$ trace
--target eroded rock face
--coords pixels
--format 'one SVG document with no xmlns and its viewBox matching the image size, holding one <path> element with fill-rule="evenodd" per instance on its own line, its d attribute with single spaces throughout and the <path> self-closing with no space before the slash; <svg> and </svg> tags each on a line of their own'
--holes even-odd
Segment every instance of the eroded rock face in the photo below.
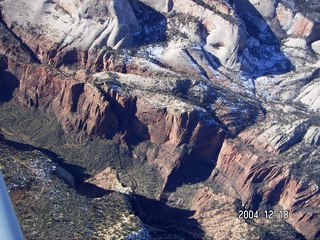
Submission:
<svg viewBox="0 0 320 240">
<path fill-rule="evenodd" d="M 131 5 L 128 0 L 118 1 L 66 1 L 46 1 L 40 0 L 31 4 L 29 1 L 20 0 L 14 3 L 7 1 L 1 2 L 3 19 L 7 25 L 35 53 L 41 62 L 58 65 L 64 63 L 71 64 L 77 62 L 86 63 L 89 52 L 93 52 L 98 48 L 105 46 L 109 46 L 113 48 L 127 47 L 132 45 L 132 35 L 139 31 L 139 25 L 132 9 Z M 29 9 L 23 16 L 15 14 L 20 9 Z"/>
<path fill-rule="evenodd" d="M 293 73 L 292 72 L 279 76 L 272 77 L 270 78 L 266 76 L 259 78 L 255 80 L 256 86 L 257 94 L 261 96 L 265 101 L 281 101 L 288 102 L 292 101 L 298 103 L 302 103 L 310 109 L 308 110 L 317 112 L 319 108 L 319 99 L 318 95 L 319 87 L 319 69 L 317 65 L 313 67 L 304 67 L 307 72 L 298 70 Z M 278 87 L 274 87 L 277 85 Z"/>
<path fill-rule="evenodd" d="M 195 210 L 193 217 L 201 226 L 205 236 L 212 238 L 263 237 L 267 236 L 257 225 L 266 226 L 276 237 L 284 224 L 293 237 L 295 233 L 289 225 L 309 239 L 319 236 L 319 143 L 319 55 L 317 50 L 319 23 L 284 4 L 273 1 L 156 1 L 141 1 L 151 9 L 135 1 L 37 1 L 32 3 L 22 0 L 13 2 L 4 0 L 0 3 L 3 19 L 8 28 L 0 24 L 1 35 L 0 44 L 1 59 L 0 68 L 5 85 L 12 79 L 18 82 L 10 87 L 10 96 L 0 100 L 54 113 L 66 134 L 111 141 L 120 148 L 125 150 L 126 157 L 139 166 L 149 166 L 161 176 L 156 197 L 162 207 L 167 203 L 181 209 Z M 138 186 L 150 179 L 145 175 L 143 180 L 132 177 L 135 188 L 124 186 L 115 169 L 105 167 L 85 182 L 107 190 L 113 190 L 131 194 L 144 194 Z M 161 25 L 145 30 L 139 37 L 146 38 L 160 30 L 164 34 L 166 43 L 151 43 L 144 39 L 145 46 L 137 46 L 133 49 L 122 49 L 133 45 L 133 39 L 140 30 L 146 13 L 153 13 Z M 253 225 L 238 218 L 239 209 L 258 210 L 288 211 L 291 216 L 287 219 L 256 220 Z M 23 18 L 16 12 L 27 7 L 27 11 Z M 215 184 L 220 185 L 220 193 L 215 192 Z M 140 174 L 139 169 L 125 169 Z M 120 163 L 127 164 L 119 153 Z M 187 189 L 187 194 L 179 192 L 183 188 Z M 231 228 L 231 234 L 225 230 Z"/>
<path fill-rule="evenodd" d="M 297 37 L 302 37 L 307 38 L 308 42 L 311 43 L 319 39 L 320 35 L 319 34 L 319 23 L 313 21 L 300 13 L 296 13 L 291 9 L 284 6 L 283 4 L 279 3 L 276 9 L 276 18 L 279 22 L 284 31 L 290 36 Z"/>
<path fill-rule="evenodd" d="M 115 191 L 128 194 L 132 193 L 132 189 L 129 187 L 123 186 L 119 180 L 118 174 L 117 174 L 115 170 L 109 167 L 92 177 L 86 180 L 85 183 L 89 183 L 99 187 L 105 190 L 114 191 Z"/>
<path fill-rule="evenodd" d="M 303 119 L 288 125 L 274 125 L 269 128 L 255 139 L 252 144 L 258 149 L 262 151 L 265 150 L 265 151 L 281 153 L 287 150 L 296 143 L 300 142 L 303 137 L 307 131 L 309 125 L 309 121 Z"/>
<path fill-rule="evenodd" d="M 192 209 L 195 210 L 194 218 L 198 220 L 201 224 L 206 232 L 208 237 L 214 239 L 221 239 L 228 238 L 239 239 L 245 237 L 255 238 L 259 236 L 257 229 L 247 224 L 244 220 L 239 218 L 238 215 L 239 214 L 234 207 L 234 199 L 222 194 L 216 194 L 209 189 L 204 187 L 199 189 L 195 194 L 192 200 Z M 232 226 L 228 225 L 230 221 L 233 222 Z"/>
<path fill-rule="evenodd" d="M 313 126 L 309 128 L 307 133 L 306 133 L 304 137 L 307 143 L 311 144 L 312 145 L 319 145 L 320 143 L 320 129 L 314 126 Z"/>
<path fill-rule="evenodd" d="M 66 2 L 57 1 L 53 2 L 39 1 L 36 7 L 32 6 L 28 7 L 29 11 L 22 20 L 18 15 L 11 14 L 23 6 L 29 6 L 27 1 L 21 1 L 14 4 L 5 1 L 2 3 L 3 7 L 3 19 L 9 28 L 12 28 L 16 35 L 23 39 L 38 57 L 40 61 L 56 65 L 67 64 L 72 64 L 78 62 L 85 65 L 96 57 L 98 49 L 108 46 L 114 48 L 121 48 L 133 46 L 132 36 L 140 31 L 139 23 L 135 16 L 133 9 L 139 10 L 136 1 L 124 1 L 106 2 L 100 1 L 76 2 L 72 1 Z M 238 53 L 245 45 L 245 31 L 242 25 L 238 23 L 232 9 L 223 3 L 213 4 L 214 8 L 226 15 L 227 14 L 231 15 L 231 20 L 227 20 L 222 16 L 197 5 L 192 2 L 166 1 L 153 3 L 146 1 L 145 4 L 149 5 L 158 11 L 170 12 L 172 10 L 185 14 L 189 14 L 199 19 L 209 33 L 206 37 L 205 49 L 218 57 L 221 63 L 228 67 L 237 68 L 240 64 L 237 59 Z M 37 25 L 32 21 L 38 18 Z M 202 38 L 201 33 L 197 33 L 198 37 Z M 45 25 L 46 31 L 42 30 Z M 219 24 L 215 24 L 218 20 Z"/>
<path fill-rule="evenodd" d="M 314 210 L 319 209 L 320 204 L 319 187 L 312 182 L 308 183 L 304 183 L 298 182 L 292 179 L 288 184 L 280 197 L 279 204 L 285 209 L 290 209 L 290 216 L 288 220 L 292 225 L 294 225 L 299 232 L 305 232 L 306 239 L 314 239 L 319 237 L 319 230 L 317 226 L 319 226 L 319 213 Z"/>
<path fill-rule="evenodd" d="M 212 174 L 213 179 L 221 184 L 232 195 L 240 199 L 245 209 L 259 209 L 259 206 L 279 204 L 283 209 L 275 211 L 286 211 L 289 216 L 287 220 L 297 231 L 303 233 L 308 239 L 312 239 L 319 234 L 319 230 L 317 226 L 319 223 L 318 213 L 319 209 L 319 193 L 317 184 L 307 183 L 303 183 L 303 180 L 297 181 L 292 176 L 289 165 L 284 162 L 278 162 L 267 156 L 258 156 L 254 154 L 252 150 L 242 148 L 232 143 L 224 143 L 218 160 L 216 169 Z M 308 229 L 306 232 L 301 229 Z"/>
<path fill-rule="evenodd" d="M 157 168 L 164 178 L 167 184 L 164 188 L 169 190 L 171 185 L 177 184 L 179 177 L 179 169 L 186 168 L 193 168 L 195 172 L 199 169 L 195 166 L 203 164 L 213 165 L 218 152 L 224 139 L 225 133 L 214 125 L 209 125 L 202 121 L 197 111 L 193 110 L 190 112 L 175 113 L 168 110 L 162 110 L 158 109 L 155 111 L 140 103 L 136 113 L 139 120 L 146 125 L 149 130 L 150 140 L 160 146 L 159 152 L 155 157 L 153 153 L 148 154 L 147 158 L 149 162 L 157 166 Z"/>
<path fill-rule="evenodd" d="M 166 94 L 162 94 L 160 88 L 164 91 L 171 91 L 179 93 L 181 85 L 187 85 L 192 83 L 187 80 L 183 81 L 174 81 L 162 79 L 157 80 L 159 92 L 149 94 L 148 89 L 153 86 L 155 80 L 142 77 L 138 78 L 131 75 L 117 74 L 117 83 L 112 85 L 110 90 L 110 79 L 106 78 L 106 74 L 98 74 L 94 75 L 95 80 L 103 91 L 112 93 L 118 100 L 127 96 L 137 99 L 133 107 L 135 111 L 132 116 L 132 120 L 127 120 L 126 128 L 122 129 L 127 131 L 125 138 L 128 143 L 138 143 L 147 140 L 154 144 L 154 148 L 145 149 L 146 158 L 149 163 L 155 166 L 163 177 L 165 181 L 164 190 L 168 184 L 171 185 L 175 182 L 169 179 L 173 176 L 176 177 L 174 171 L 179 172 L 182 165 L 206 164 L 213 165 L 218 152 L 224 139 L 225 133 L 215 121 L 210 121 L 210 113 L 201 107 L 197 107 L 174 96 Z M 126 118 L 125 113 L 122 117 L 119 113 L 117 119 Z M 200 162 L 197 163 L 191 159 L 199 159 Z M 192 87 L 188 90 L 192 95 Z M 197 81 L 192 84 L 196 85 Z"/>
<path fill-rule="evenodd" d="M 243 50 L 246 40 L 246 35 L 244 26 L 239 22 L 233 10 L 223 3 L 218 4 L 219 8 L 214 7 L 213 11 L 198 5 L 192 1 L 174 1 L 174 5 L 173 10 L 181 12 L 185 14 L 189 14 L 198 18 L 202 23 L 206 29 L 208 33 L 205 40 L 206 42 L 205 49 L 209 52 L 217 57 L 221 63 L 223 65 L 230 68 L 238 68 L 241 64 L 238 60 L 238 53 Z M 223 14 L 228 14 L 228 18 L 224 18 Z M 213 5 L 219 1 L 214 1 Z M 215 13 L 216 10 L 220 14 Z M 215 24 L 218 22 L 220 24 Z M 222 11 L 221 13 L 218 11 Z"/>
<path fill-rule="evenodd" d="M 31 65 L 17 64 L 12 63 L 10 67 L 12 72 L 16 73 L 19 77 L 20 82 L 18 91 L 16 91 L 17 100 L 22 104 L 29 107 L 35 107 L 44 110 L 49 109 L 57 115 L 63 126 L 66 132 L 72 132 L 83 131 L 90 135 L 104 136 L 110 138 L 117 132 L 118 126 L 117 120 L 109 104 L 98 90 L 86 83 L 78 83 L 71 79 L 66 78 L 54 69 L 37 65 Z"/>
<path fill-rule="evenodd" d="M 310 43 L 318 39 L 319 39 L 319 23 L 315 21 L 309 17 L 297 11 L 293 8 L 285 1 L 279 1 L 269 0 L 265 1 L 253 0 L 248 1 L 237 1 L 238 6 L 236 7 L 245 10 L 249 10 L 251 5 L 255 8 L 251 8 L 251 14 L 257 15 L 261 15 L 266 21 L 270 23 L 271 28 L 277 33 L 276 27 L 280 25 L 283 31 L 288 35 L 292 37 L 302 37 L 307 38 L 309 44 Z M 306 3 L 307 6 L 310 3 Z"/>
<path fill-rule="evenodd" d="M 319 78 L 317 81 L 313 81 L 313 82 L 305 86 L 299 95 L 297 99 L 299 101 L 304 104 L 308 106 L 310 110 L 312 110 L 318 112 L 320 108 L 320 98 L 319 100 L 320 87 Z"/>
<path fill-rule="evenodd" d="M 171 0 L 165 0 L 155 1 L 157 2 L 150 0 L 143 0 L 139 1 L 147 5 L 160 12 L 164 12 L 167 13 L 171 11 L 173 7 L 173 1 Z"/>
<path fill-rule="evenodd" d="M 311 44 L 313 51 L 314 51 L 318 54 L 320 54 L 320 41 L 316 41 Z"/>
<path fill-rule="evenodd" d="M 61 123 L 66 133 L 85 133 L 90 136 L 99 136 L 108 139 L 112 139 L 118 131 L 125 132 L 124 138 L 130 144 L 147 140 L 160 147 L 156 152 L 148 154 L 148 162 L 155 165 L 167 183 L 174 169 L 179 170 L 182 161 L 189 165 L 197 164 L 191 159 L 201 159 L 200 163 L 212 165 L 223 141 L 225 133 L 215 121 L 210 120 L 210 114 L 201 108 L 168 95 L 157 93 L 151 95 L 145 92 L 152 83 L 147 81 L 152 79 L 141 78 L 140 83 L 134 76 L 126 75 L 119 75 L 118 86 L 110 83 L 115 80 L 109 78 L 101 79 L 104 74 L 98 74 L 93 77 L 93 82 L 77 82 L 73 79 L 67 78 L 53 68 L 40 66 L 36 64 L 31 65 L 17 64 L 10 62 L 10 70 L 18 75 L 21 83 L 15 93 L 17 102 L 28 107 L 35 107 L 40 109 L 54 112 Z M 129 87 L 126 93 L 120 86 L 131 83 L 140 86 L 136 89 Z"/>
<path fill-rule="evenodd" d="M 247 209 L 258 209 L 264 206 L 272 206 L 279 205 L 283 210 L 288 211 L 289 217 L 287 221 L 299 232 L 303 232 L 302 228 L 309 229 L 305 236 L 311 239 L 317 236 L 319 229 L 313 226 L 318 225 L 319 198 L 318 183 L 313 182 L 313 177 L 310 176 L 310 169 L 317 165 L 317 162 L 308 162 L 318 158 L 317 150 L 312 147 L 317 144 L 317 127 L 311 126 L 313 119 L 305 120 L 301 119 L 301 112 L 297 112 L 293 107 L 285 106 L 274 106 L 277 115 L 271 115 L 267 114 L 264 124 L 257 128 L 253 129 L 248 129 L 239 134 L 239 140 L 225 141 L 220 152 L 216 168 L 212 174 L 212 179 L 220 183 L 228 192 L 242 201 L 242 205 Z M 286 122 L 283 114 L 290 114 L 290 122 Z M 308 157 L 304 156 L 304 153 L 310 153 Z M 305 204 L 306 209 L 300 204 Z M 297 189 L 292 189 L 294 185 Z"/>
<path fill-rule="evenodd" d="M 288 167 L 282 167 L 274 163 L 270 163 L 267 159 L 254 154 L 249 150 L 242 150 L 241 146 L 233 145 L 235 144 L 225 142 L 221 150 L 217 163 L 217 167 L 213 174 L 213 178 L 226 188 L 227 188 L 229 192 L 239 197 L 242 201 L 243 206 L 247 209 L 252 209 L 257 210 L 262 201 L 269 201 L 272 205 L 272 201 L 276 201 L 279 193 L 288 179 L 289 175 L 289 171 Z M 241 151 L 241 154 L 237 153 Z"/>
</svg>

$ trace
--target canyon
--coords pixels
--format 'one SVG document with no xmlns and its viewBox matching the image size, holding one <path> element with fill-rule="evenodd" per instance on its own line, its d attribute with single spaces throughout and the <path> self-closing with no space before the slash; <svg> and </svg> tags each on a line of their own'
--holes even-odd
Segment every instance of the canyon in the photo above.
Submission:
<svg viewBox="0 0 320 240">
<path fill-rule="evenodd" d="M 0 100 L 1 166 L 17 212 L 26 239 L 43 239 L 48 232 L 50 236 L 76 238 L 80 236 L 98 239 L 320 239 L 320 204 L 319 179 L 320 153 L 320 6 L 316 1 L 202 0 L 140 0 L 89 1 L 1 0 L 0 5 Z M 239 217 L 241 211 L 259 213 L 259 217 Z M 50 227 L 43 227 L 38 219 L 46 213 Z M 28 209 L 33 195 L 41 203 Z M 74 225 L 75 233 L 65 232 L 65 227 Z M 27 218 L 31 216 L 36 219 L 33 223 Z"/>
</svg>

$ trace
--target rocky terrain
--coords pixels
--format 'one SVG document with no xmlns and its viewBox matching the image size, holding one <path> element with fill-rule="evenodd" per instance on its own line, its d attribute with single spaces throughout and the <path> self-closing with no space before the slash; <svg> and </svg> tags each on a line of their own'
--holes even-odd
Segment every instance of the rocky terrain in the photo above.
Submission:
<svg viewBox="0 0 320 240">
<path fill-rule="evenodd" d="M 317 1 L 253 0 L 177 0 L 51 1 L 1 0 L 0 5 L 0 88 L 1 166 L 26 239 L 123 239 L 320 239 L 320 196 L 319 192 L 320 140 L 320 6 Z"/>
<path fill-rule="evenodd" d="M 113 192 L 105 195 L 104 190 L 98 187 L 86 186 L 90 191 L 101 197 L 94 199 L 79 195 L 72 187 L 68 181 L 63 182 L 61 179 L 70 179 L 67 172 L 52 162 L 52 160 L 38 150 L 18 150 L 24 145 L 16 143 L 13 147 L 8 147 L 8 141 L 3 139 L 0 145 L 1 153 L 1 166 L 7 186 L 10 189 L 9 193 L 19 218 L 25 239 L 99 239 L 110 238 L 119 239 L 132 236 L 144 236 L 148 237 L 148 233 L 143 227 L 139 218 L 133 215 L 127 199 L 117 192 Z"/>
</svg>

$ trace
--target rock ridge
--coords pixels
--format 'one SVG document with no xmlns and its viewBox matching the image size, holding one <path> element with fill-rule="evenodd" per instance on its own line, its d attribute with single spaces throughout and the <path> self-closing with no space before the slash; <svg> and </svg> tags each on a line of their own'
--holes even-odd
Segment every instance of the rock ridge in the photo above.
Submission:
<svg viewBox="0 0 320 240">
<path fill-rule="evenodd" d="M 208 216 L 226 209 L 231 212 L 227 219 L 235 219 L 238 209 L 257 210 L 289 211 L 289 219 L 269 220 L 277 226 L 289 224 L 308 239 L 319 237 L 319 146 L 320 142 L 319 121 L 319 22 L 308 15 L 297 12 L 282 1 L 179 1 L 143 1 L 151 10 L 135 1 L 48 1 L 38 0 L 33 4 L 23 0 L 12 2 L 5 0 L 0 3 L 2 16 L 0 46 L 0 74 L 1 92 L 4 88 L 10 92 L 0 101 L 54 113 L 66 135 L 84 136 L 90 141 L 98 140 L 111 142 L 125 154 L 116 156 L 125 164 L 150 168 L 162 177 L 154 197 L 161 203 L 195 210 L 193 218 L 203 226 L 207 236 L 227 236 L 226 230 L 219 228 L 219 234 L 215 235 L 214 230 L 210 225 Z M 149 43 L 144 46 L 134 46 L 134 39 L 141 29 L 141 15 L 157 10 L 161 27 L 145 29 L 143 34 L 152 34 L 160 28 L 165 37 L 162 42 Z M 123 189 L 115 171 L 108 166 L 86 182 L 100 187 L 134 194 L 128 189 Z M 233 228 L 233 236 L 240 236 L 244 232 L 250 235 L 264 221 L 251 223 L 237 220 L 237 227 Z M 31 7 L 24 18 L 17 13 L 26 6 Z M 220 199 L 224 200 L 225 208 L 219 205 L 219 210 L 212 206 Z M 145 176 L 135 182 L 147 182 L 149 178 Z M 139 171 L 128 166 L 125 171 Z M 145 194 L 137 187 L 135 194 Z M 185 188 L 191 192 L 179 195 Z M 274 234 L 278 232 L 268 225 Z M 105 178 L 106 173 L 114 178 Z"/>
</svg>

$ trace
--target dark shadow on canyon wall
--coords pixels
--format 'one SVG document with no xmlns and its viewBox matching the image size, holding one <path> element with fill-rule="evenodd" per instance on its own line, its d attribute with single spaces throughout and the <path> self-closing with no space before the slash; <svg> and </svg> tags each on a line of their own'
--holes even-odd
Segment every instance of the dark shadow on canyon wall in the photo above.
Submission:
<svg viewBox="0 0 320 240">
<path fill-rule="evenodd" d="M 106 190 L 95 185 L 90 183 L 84 182 L 83 183 L 79 183 L 76 187 L 76 191 L 81 195 L 85 196 L 89 198 L 98 198 L 102 197 L 107 194 L 112 192 L 113 191 Z"/>
<path fill-rule="evenodd" d="M 39 147 L 32 146 L 32 145 L 9 140 L 6 139 L 2 136 L 0 139 L 6 145 L 22 151 L 32 151 L 37 150 L 46 155 L 54 162 L 71 174 L 74 178 L 76 187 L 79 183 L 82 183 L 84 179 L 91 177 L 91 176 L 85 173 L 87 169 L 81 166 L 67 163 L 66 163 L 64 159 L 62 158 L 57 154 L 47 149 Z"/>
<path fill-rule="evenodd" d="M 174 192 L 179 187 L 184 185 L 188 185 L 195 184 L 201 182 L 206 181 L 211 174 L 216 165 L 216 158 L 209 162 L 202 161 L 199 159 L 193 159 L 192 156 L 187 156 L 182 159 L 179 167 L 175 169 L 174 168 L 168 178 L 166 185 L 164 189 L 164 193 L 169 192 Z M 166 198 L 164 194 L 163 199 L 165 201 Z"/>
<path fill-rule="evenodd" d="M 207 180 L 210 176 L 213 170 L 216 166 L 216 163 L 223 143 L 225 138 L 225 133 L 223 132 L 218 134 L 213 132 L 211 132 L 204 128 L 198 133 L 199 135 L 195 143 L 195 147 L 185 147 L 184 152 L 181 158 L 179 165 L 175 168 L 172 171 L 168 177 L 166 185 L 164 189 L 164 194 L 162 197 L 165 202 L 166 200 L 166 193 L 176 191 L 176 188 L 180 187 L 180 186 L 199 183 Z M 215 134 L 215 138 L 211 140 L 212 134 Z"/>
<path fill-rule="evenodd" d="M 159 12 L 144 4 L 140 2 L 139 3 L 139 7 L 140 11 L 135 11 L 136 16 L 139 22 L 140 27 L 141 29 L 140 33 L 134 36 L 133 37 L 133 45 L 136 46 L 140 46 L 152 43 L 158 42 L 162 42 L 166 41 L 167 37 L 166 34 L 167 24 L 167 20 L 165 16 Z"/>
<path fill-rule="evenodd" d="M 181 209 L 170 206 L 164 202 L 153 199 L 151 199 L 141 195 L 133 195 L 131 202 L 133 209 L 142 221 L 146 226 L 150 234 L 153 239 L 203 239 L 204 233 L 199 224 L 196 220 L 192 218 L 194 211 L 183 209 Z"/>
<path fill-rule="evenodd" d="M 5 102 L 9 101 L 13 98 L 13 94 L 15 90 L 15 89 L 19 87 L 19 81 L 12 73 L 5 71 L 0 71 L 0 102 Z"/>
<path fill-rule="evenodd" d="M 246 27 L 247 33 L 247 48 L 249 52 L 252 57 L 251 62 L 252 71 L 247 73 L 253 77 L 257 77 L 270 74 L 282 74 L 290 71 L 294 69 L 294 66 L 291 62 L 281 50 L 281 44 L 275 32 L 271 28 L 266 20 L 251 3 L 247 0 L 241 0 L 237 1 L 230 1 L 235 3 L 238 15 L 243 21 Z"/>
<path fill-rule="evenodd" d="M 103 92 L 106 99 L 110 104 L 112 110 L 115 114 L 118 124 L 118 130 L 113 133 L 113 137 L 117 133 L 123 133 L 123 138 L 129 146 L 137 145 L 141 142 L 146 140 L 150 140 L 150 135 L 148 131 L 148 127 L 137 118 L 136 114 L 137 110 L 137 106 L 136 101 L 137 101 L 137 97 L 132 98 L 125 101 L 123 105 L 113 96 L 111 96 L 107 93 L 102 90 L 100 91 Z M 116 75 L 113 80 L 116 81 Z M 121 88 L 122 86 L 118 83 Z"/>
<path fill-rule="evenodd" d="M 156 239 L 203 239 L 204 233 L 199 224 L 196 220 L 192 218 L 194 211 L 173 207 L 160 200 L 151 199 L 141 195 L 132 195 L 128 197 L 132 205 L 133 210 L 140 218 L 150 233 L 151 236 Z M 1 133 L 0 136 L 0 140 L 6 145 L 18 150 L 25 151 L 32 151 L 37 150 L 48 156 L 61 167 L 74 175 L 76 180 L 76 191 L 81 195 L 91 198 L 99 198 L 107 194 L 110 194 L 112 191 L 105 190 L 93 184 L 83 182 L 82 180 L 90 176 L 84 173 L 86 169 L 80 166 L 65 163 L 63 159 L 53 152 L 49 150 L 32 146 L 32 145 L 21 143 L 5 139 Z"/>
</svg>

